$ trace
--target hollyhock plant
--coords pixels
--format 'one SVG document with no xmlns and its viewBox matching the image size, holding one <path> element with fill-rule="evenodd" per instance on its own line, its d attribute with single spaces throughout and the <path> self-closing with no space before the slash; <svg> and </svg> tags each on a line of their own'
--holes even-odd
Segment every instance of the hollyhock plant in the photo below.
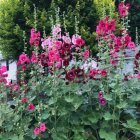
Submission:
<svg viewBox="0 0 140 140">
<path fill-rule="evenodd" d="M 121 33 L 115 32 L 118 19 L 116 20 L 110 15 L 102 18 L 98 23 L 96 32 L 98 53 L 95 59 L 92 56 L 91 50 L 87 48 L 88 44 L 86 45 L 81 35 L 74 34 L 71 39 L 70 33 L 64 33 L 64 35 L 60 25 L 54 23 L 50 36 L 41 39 L 41 34 L 33 28 L 31 31 L 30 42 L 32 53 L 31 57 L 24 53 L 20 55 L 18 63 L 20 68 L 27 66 L 27 70 L 18 70 L 21 75 L 21 78 L 19 74 L 17 78 L 17 83 L 12 83 L 8 86 L 3 84 L 5 79 L 6 70 L 0 69 L 0 113 L 6 117 L 1 117 L 0 134 L 0 139 L 26 139 L 38 139 L 59 140 L 64 139 L 68 140 L 72 139 L 85 140 L 91 139 L 118 140 L 123 140 L 132 139 L 137 140 L 140 138 L 139 119 L 139 93 L 140 89 L 139 82 L 140 77 L 139 66 L 139 52 L 137 52 L 135 57 L 131 63 L 137 64 L 134 68 L 134 73 L 126 73 L 125 69 L 124 69 L 128 61 L 128 57 L 126 57 L 126 50 L 135 53 L 133 41 L 128 33 L 127 24 L 127 13 L 124 7 L 128 6 L 124 3 L 119 7 L 122 15 L 120 25 L 116 28 L 121 27 Z M 13 90 L 15 85 L 19 85 L 21 87 Z M 10 100 L 13 100 L 12 105 Z M 27 71 L 29 67 L 31 70 Z"/>
<path fill-rule="evenodd" d="M 80 47 L 85 45 L 85 41 L 80 37 L 82 36 L 77 35 L 73 35 L 72 38 L 72 43 L 77 46 Z"/>
</svg>

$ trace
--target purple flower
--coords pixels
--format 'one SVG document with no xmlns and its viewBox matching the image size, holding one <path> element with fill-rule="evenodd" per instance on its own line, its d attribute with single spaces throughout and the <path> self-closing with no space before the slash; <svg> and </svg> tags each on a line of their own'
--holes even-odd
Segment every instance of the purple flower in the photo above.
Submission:
<svg viewBox="0 0 140 140">
<path fill-rule="evenodd" d="M 107 103 L 105 98 L 101 98 L 100 100 L 99 98 L 99 102 L 101 106 L 105 106 L 106 104 Z"/>
<path fill-rule="evenodd" d="M 100 91 L 98 94 L 98 99 L 102 99 L 103 97 L 103 92 Z"/>
</svg>

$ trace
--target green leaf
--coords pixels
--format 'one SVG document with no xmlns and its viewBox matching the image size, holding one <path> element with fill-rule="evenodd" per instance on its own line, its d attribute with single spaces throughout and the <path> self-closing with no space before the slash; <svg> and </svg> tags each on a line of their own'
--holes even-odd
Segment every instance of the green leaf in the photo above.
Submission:
<svg viewBox="0 0 140 140">
<path fill-rule="evenodd" d="M 129 100 L 136 101 L 140 101 L 140 94 L 137 94 L 133 95 L 129 97 L 131 99 Z"/>
<path fill-rule="evenodd" d="M 16 135 L 14 135 L 10 137 L 10 140 L 19 140 L 19 137 Z"/>
<path fill-rule="evenodd" d="M 100 138 L 107 140 L 116 140 L 116 134 L 113 132 L 109 132 L 111 131 L 107 132 L 105 130 L 101 129 L 99 132 Z"/>
<path fill-rule="evenodd" d="M 105 99 L 108 101 L 112 101 L 112 96 L 110 95 L 104 95 Z"/>
<path fill-rule="evenodd" d="M 111 113 L 110 115 L 110 112 L 106 112 L 103 117 L 105 117 L 103 118 L 107 121 L 114 119 L 115 119 L 115 115 L 114 117 Z"/>
<path fill-rule="evenodd" d="M 127 120 L 127 123 L 122 124 L 127 128 L 131 129 L 135 131 L 140 131 L 140 124 L 137 124 L 139 123 L 135 120 L 131 119 L 132 120 Z"/>
<path fill-rule="evenodd" d="M 70 96 L 65 96 L 65 98 L 64 98 L 66 102 L 70 103 L 74 101 L 74 99 Z"/>
<path fill-rule="evenodd" d="M 52 104 L 56 103 L 57 100 L 52 97 L 48 102 L 48 105 L 52 105 Z"/>
<path fill-rule="evenodd" d="M 123 108 L 127 108 L 128 107 L 128 103 L 124 101 L 117 105 L 117 108 L 122 109 Z"/>
</svg>

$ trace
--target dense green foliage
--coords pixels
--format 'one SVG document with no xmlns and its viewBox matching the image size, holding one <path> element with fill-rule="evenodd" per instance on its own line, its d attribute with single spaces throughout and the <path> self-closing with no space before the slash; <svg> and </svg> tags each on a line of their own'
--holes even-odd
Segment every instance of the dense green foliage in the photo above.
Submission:
<svg viewBox="0 0 140 140">
<path fill-rule="evenodd" d="M 89 45 L 93 52 L 93 55 L 96 51 L 96 47 L 95 32 L 98 19 L 102 12 L 103 2 L 105 7 L 108 7 L 108 4 L 112 2 L 112 0 L 107 1 L 107 0 L 102 1 L 92 0 L 76 0 L 78 1 L 72 0 L 71 1 L 65 0 L 46 0 L 39 0 L 41 1 L 35 0 L 9 0 L 1 2 L 0 7 L 0 40 L 1 48 L 0 48 L 5 58 L 17 59 L 18 55 L 22 53 L 24 47 L 23 35 L 23 31 L 25 31 L 26 35 L 28 35 L 32 26 L 36 25 L 34 23 L 34 8 L 33 4 L 35 4 L 37 8 L 37 26 L 38 30 L 42 31 L 44 27 L 47 35 L 50 31 L 52 24 L 52 20 L 50 20 L 51 15 L 52 15 L 52 19 L 56 20 L 56 11 L 57 7 L 60 7 L 60 19 L 62 26 L 66 28 L 70 33 L 71 34 L 75 33 L 75 16 L 77 17 L 77 21 L 79 21 L 78 28 L 79 26 L 79 34 L 83 36 L 83 38 L 86 38 L 87 44 L 88 45 Z M 26 37 L 27 46 L 29 45 L 28 42 L 28 37 Z M 62 16 L 65 15 L 64 17 Z"/>
</svg>

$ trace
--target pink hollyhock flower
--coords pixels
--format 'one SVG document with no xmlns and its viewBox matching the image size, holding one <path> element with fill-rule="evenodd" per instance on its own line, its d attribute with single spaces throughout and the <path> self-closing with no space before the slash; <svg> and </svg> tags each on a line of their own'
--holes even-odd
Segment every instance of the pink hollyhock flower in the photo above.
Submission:
<svg viewBox="0 0 140 140">
<path fill-rule="evenodd" d="M 28 107 L 29 112 L 30 111 L 34 111 L 35 107 L 31 102 Z"/>
<path fill-rule="evenodd" d="M 114 65 L 114 67 L 117 63 L 118 62 L 113 59 L 110 59 L 110 64 Z"/>
<path fill-rule="evenodd" d="M 55 46 L 57 49 L 61 49 L 62 43 L 61 41 L 56 41 L 55 44 Z"/>
<path fill-rule="evenodd" d="M 22 54 L 19 56 L 19 60 L 21 63 L 22 64 L 26 62 L 30 63 L 29 62 L 29 59 L 27 55 L 28 54 Z"/>
<path fill-rule="evenodd" d="M 35 54 L 34 55 L 34 51 L 32 54 L 31 61 L 33 63 L 37 63 L 37 58 Z"/>
<path fill-rule="evenodd" d="M 70 44 L 71 43 L 71 39 L 68 33 L 67 32 L 66 36 L 62 36 L 62 38 L 65 43 Z"/>
<path fill-rule="evenodd" d="M 85 50 L 83 53 L 84 58 L 87 59 L 88 59 L 90 54 L 89 50 Z"/>
<path fill-rule="evenodd" d="M 34 133 L 36 136 L 40 134 L 40 128 L 36 127 L 34 130 Z"/>
<path fill-rule="evenodd" d="M 57 62 L 56 64 L 56 68 L 60 69 L 62 66 L 61 60 L 60 62 Z"/>
<path fill-rule="evenodd" d="M 105 106 L 106 104 L 107 103 L 105 98 L 101 98 L 100 100 L 99 98 L 99 102 L 101 106 Z"/>
<path fill-rule="evenodd" d="M 85 45 L 85 41 L 81 38 L 77 38 L 79 39 L 76 39 L 76 46 L 79 46 L 80 47 Z"/>
<path fill-rule="evenodd" d="M 125 5 L 122 1 L 119 5 L 118 10 L 119 8 L 119 14 L 121 18 L 127 16 L 128 14 L 129 8 L 130 10 L 130 5 L 128 4 Z"/>
<path fill-rule="evenodd" d="M 85 41 L 80 37 L 82 36 L 77 35 L 73 35 L 72 38 L 72 43 L 75 45 L 80 47 L 85 45 Z"/>
<path fill-rule="evenodd" d="M 120 37 L 115 37 L 114 40 L 115 45 L 119 46 L 120 48 L 122 45 L 122 38 Z"/>
<path fill-rule="evenodd" d="M 34 43 L 37 48 L 39 45 L 39 41 L 37 41 L 39 40 L 35 41 L 35 43 Z"/>
<path fill-rule="evenodd" d="M 61 32 L 61 29 L 59 23 L 58 25 L 55 25 L 52 30 L 52 32 L 53 36 L 59 35 L 57 34 Z"/>
<path fill-rule="evenodd" d="M 40 128 L 41 133 L 42 132 L 45 132 L 46 131 L 46 127 L 45 123 L 41 123 L 39 128 Z"/>
<path fill-rule="evenodd" d="M 128 45 L 128 48 L 134 50 L 136 49 L 136 46 L 134 42 L 130 42 Z"/>
<path fill-rule="evenodd" d="M 17 66 L 21 65 L 21 61 L 19 60 L 18 59 Z"/>
<path fill-rule="evenodd" d="M 0 66 L 0 74 L 2 74 L 6 72 L 7 72 L 7 67 L 6 66 L 2 66 L 1 68 Z"/>
<path fill-rule="evenodd" d="M 107 75 L 107 70 L 101 70 L 100 73 L 102 77 L 106 77 Z"/>
<path fill-rule="evenodd" d="M 22 103 L 26 103 L 28 101 L 26 97 L 24 97 L 21 99 Z"/>
</svg>

